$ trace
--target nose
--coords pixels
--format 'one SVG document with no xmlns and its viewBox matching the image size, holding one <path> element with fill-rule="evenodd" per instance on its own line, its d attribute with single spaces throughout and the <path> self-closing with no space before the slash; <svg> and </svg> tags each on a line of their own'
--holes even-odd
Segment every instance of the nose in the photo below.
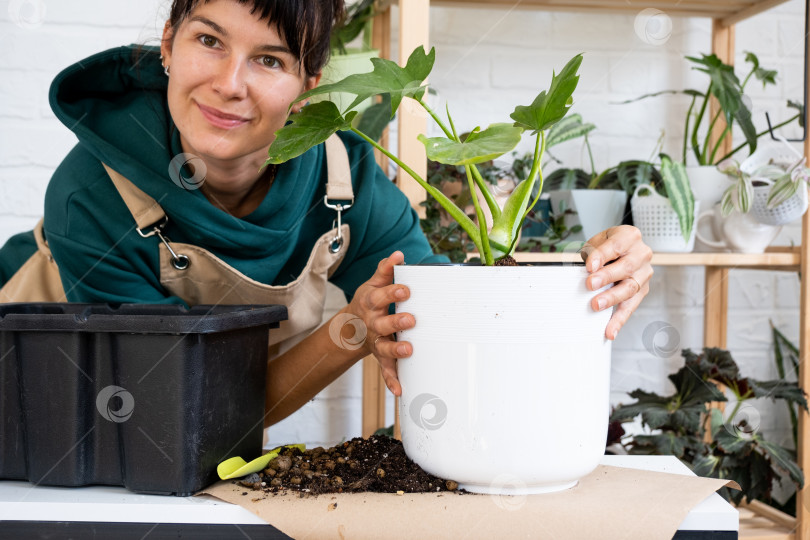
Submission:
<svg viewBox="0 0 810 540">
<path fill-rule="evenodd" d="M 212 86 L 215 92 L 219 93 L 224 99 L 235 99 L 244 98 L 247 93 L 247 76 L 245 64 L 237 57 L 229 57 L 221 63 L 214 78 Z"/>
</svg>

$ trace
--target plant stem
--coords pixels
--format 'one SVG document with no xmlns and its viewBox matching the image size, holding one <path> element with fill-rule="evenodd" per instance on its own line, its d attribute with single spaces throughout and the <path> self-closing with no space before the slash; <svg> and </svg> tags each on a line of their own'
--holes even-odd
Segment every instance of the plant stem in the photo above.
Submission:
<svg viewBox="0 0 810 540">
<path fill-rule="evenodd" d="M 710 123 L 708 130 L 708 135 L 705 139 L 703 149 L 701 153 L 701 161 L 705 161 L 708 155 L 709 146 L 709 142 L 711 137 L 711 133 L 722 112 L 723 111 L 718 111 L 713 118 Z M 720 141 L 718 140 L 712 152 L 713 155 L 719 146 Z"/>
<path fill-rule="evenodd" d="M 596 173 L 594 161 L 591 147 L 589 143 L 589 140 L 587 132 L 582 136 L 584 136 L 585 144 L 588 152 L 592 173 L 592 178 L 596 177 Z"/>
<path fill-rule="evenodd" d="M 447 127 L 430 107 L 421 99 L 414 98 L 428 113 L 442 130 L 449 139 L 459 142 L 458 137 L 449 129 Z"/>
<path fill-rule="evenodd" d="M 521 221 L 522 222 L 541 197 L 544 180 L 540 165 L 545 149 L 546 143 L 545 132 L 541 131 L 538 135 L 538 138 L 536 144 L 534 161 L 529 178 L 533 188 L 528 191 L 531 193 L 534 187 L 535 177 L 539 177 L 538 192 L 536 197 L 532 203 L 527 208 Z"/>
<path fill-rule="evenodd" d="M 362 132 L 352 126 L 351 130 L 379 150 L 387 157 L 393 161 L 419 183 L 450 215 L 464 230 L 479 250 L 482 250 L 482 243 L 479 231 L 475 224 L 458 206 L 438 189 L 428 183 L 397 157 L 390 152 L 385 148 Z"/>
<path fill-rule="evenodd" d="M 719 162 L 729 158 L 736 153 L 748 145 L 748 143 L 744 142 L 735 148 L 730 152 L 717 161 Z M 796 115 L 787 120 L 782 122 L 770 128 L 774 130 L 779 128 L 792 122 L 800 117 L 800 114 L 796 114 Z M 756 139 L 764 135 L 769 132 L 769 130 L 765 130 L 760 133 L 756 134 Z"/>
<path fill-rule="evenodd" d="M 540 164 L 545 151 L 546 141 L 545 131 L 541 131 L 538 135 L 535 150 L 532 168 L 529 176 L 532 187 L 528 192 L 530 195 L 533 190 L 535 177 L 539 177 L 538 191 L 537 195 L 530 205 L 526 209 L 523 215 L 518 222 L 518 227 L 525 221 L 526 217 L 540 199 L 542 192 L 544 180 Z M 512 242 L 507 253 L 511 253 L 517 241 L 517 234 L 513 234 Z"/>
<path fill-rule="evenodd" d="M 721 143 L 726 136 L 726 135 L 730 133 L 730 127 L 731 126 L 727 125 L 716 142 L 716 144 L 710 155 L 707 163 L 710 165 L 714 164 L 716 155 L 721 146 Z"/>
<path fill-rule="evenodd" d="M 690 105 L 687 112 L 685 126 L 684 131 L 683 148 L 682 163 L 686 166 L 686 161 L 689 132 L 689 125 L 691 116 L 696 100 L 697 96 L 693 96 Z"/>
<path fill-rule="evenodd" d="M 734 408 L 731 414 L 728 418 L 728 422 L 733 422 L 733 420 L 740 408 L 742 404 L 745 400 L 740 398 L 739 398 L 736 403 Z"/>
<path fill-rule="evenodd" d="M 497 202 L 492 194 L 487 187 L 486 183 L 480 172 L 475 165 L 471 165 L 473 177 L 483 196 L 493 217 L 493 220 L 500 216 L 501 210 Z"/>
<path fill-rule="evenodd" d="M 752 68 L 751 70 L 745 78 L 740 87 L 741 92 L 741 94 L 744 89 L 750 78 L 754 75 L 756 68 Z"/>
<path fill-rule="evenodd" d="M 487 188 L 484 181 L 477 168 L 473 164 L 473 176 L 476 181 L 491 213 L 494 219 L 501 214 L 501 210 L 494 198 Z M 443 131 L 448 138 L 457 142 L 461 142 L 456 130 L 449 112 L 449 106 L 447 109 L 447 115 L 450 126 L 450 130 L 446 127 L 432 109 L 422 100 L 418 99 L 417 101 L 430 115 Z M 474 189 L 470 194 L 477 200 Z"/>
<path fill-rule="evenodd" d="M 484 256 L 485 264 L 491 267 L 494 263 L 487 232 L 487 225 L 486 220 L 475 192 L 475 184 L 471 170 L 470 165 L 465 165 L 465 169 L 469 188 L 472 195 L 472 198 L 476 214 L 478 220 L 481 239 L 481 246 L 484 250 L 480 252 Z"/>
<path fill-rule="evenodd" d="M 710 83 L 699 112 L 695 120 L 695 123 L 692 134 L 692 148 L 699 165 L 704 165 L 705 163 L 701 161 L 700 148 L 698 140 L 698 130 L 702 121 L 712 93 L 711 93 L 713 84 Z"/>
</svg>

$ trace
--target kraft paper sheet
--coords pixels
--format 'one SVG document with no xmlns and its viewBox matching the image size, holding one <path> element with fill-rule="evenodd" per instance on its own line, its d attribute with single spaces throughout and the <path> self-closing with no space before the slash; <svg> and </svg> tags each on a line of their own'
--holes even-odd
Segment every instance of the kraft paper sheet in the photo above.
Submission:
<svg viewBox="0 0 810 540">
<path fill-rule="evenodd" d="M 276 495 L 252 490 L 224 480 L 201 492 L 244 507 L 292 538 L 299 539 L 446 539 L 538 538 L 561 539 L 607 539 L 640 540 L 671 539 L 691 509 L 724 485 L 737 486 L 732 482 L 722 480 L 601 465 L 572 489 L 551 494 L 520 496 L 502 496 L 452 493 L 392 494 L 330 494 L 302 497 L 293 492 Z"/>
</svg>

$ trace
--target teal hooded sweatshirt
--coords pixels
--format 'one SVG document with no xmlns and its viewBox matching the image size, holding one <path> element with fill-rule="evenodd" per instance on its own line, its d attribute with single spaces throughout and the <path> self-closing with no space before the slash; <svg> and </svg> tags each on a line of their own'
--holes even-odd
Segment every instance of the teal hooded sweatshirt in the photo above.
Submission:
<svg viewBox="0 0 810 540">
<path fill-rule="evenodd" d="M 173 242 L 189 243 L 206 249 L 250 278 L 269 285 L 286 285 L 301 273 L 318 237 L 332 229 L 336 213 L 323 205 L 328 172 L 323 144 L 278 167 L 274 183 L 257 209 L 239 219 L 212 205 L 200 190 L 186 189 L 172 182 L 168 163 L 182 151 L 177 130 L 170 117 L 166 100 L 167 81 L 156 49 L 132 46 L 106 50 L 68 68 L 56 77 L 50 91 L 50 104 L 59 120 L 75 133 L 79 142 L 56 169 L 46 192 L 44 232 L 60 271 L 68 302 L 184 303 L 171 295 L 160 285 L 158 237 L 143 238 L 136 232 L 134 220 L 101 163 L 105 162 L 161 204 L 169 219 L 163 232 Z M 378 169 L 370 145 L 350 133 L 339 133 L 350 157 L 355 202 L 342 218 L 350 226 L 351 238 L 345 258 L 330 279 L 351 299 L 357 287 L 372 276 L 380 260 L 401 249 L 407 263 L 445 262 L 447 258 L 435 256 L 421 231 L 418 218 L 405 195 Z M 6 281 L 35 249 L 31 232 L 13 237 L 0 252 L 0 285 Z"/>
</svg>

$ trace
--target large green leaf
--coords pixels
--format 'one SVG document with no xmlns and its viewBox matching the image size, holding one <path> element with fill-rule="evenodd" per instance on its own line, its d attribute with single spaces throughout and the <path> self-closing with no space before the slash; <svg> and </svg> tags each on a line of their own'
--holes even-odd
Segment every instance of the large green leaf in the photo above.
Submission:
<svg viewBox="0 0 810 540">
<path fill-rule="evenodd" d="M 500 214 L 493 218 L 493 225 L 488 236 L 490 240 L 505 246 L 511 246 L 522 224 L 522 219 L 531 198 L 533 183 L 527 178 L 520 182 L 509 196 Z M 496 257 L 507 253 L 501 253 L 498 249 L 499 253 L 493 253 Z"/>
<path fill-rule="evenodd" d="M 692 470 L 697 476 L 706 477 L 717 477 L 718 471 L 720 467 L 722 460 L 719 456 L 715 456 L 711 454 L 703 454 L 695 457 L 695 458 L 690 465 Z"/>
<path fill-rule="evenodd" d="M 774 400 L 779 399 L 783 399 L 789 402 L 798 403 L 802 408 L 807 409 L 807 405 L 806 396 L 802 389 L 798 387 L 798 383 L 779 379 L 768 381 L 760 381 L 748 379 L 750 386 L 753 391 L 753 397 L 762 398 L 768 398 Z"/>
<path fill-rule="evenodd" d="M 550 129 L 546 139 L 546 147 L 547 149 L 560 143 L 580 137 L 585 135 L 597 127 L 591 123 L 583 123 L 581 115 L 577 114 L 571 114 L 558 122 Z"/>
<path fill-rule="evenodd" d="M 370 97 L 380 94 L 390 94 L 391 100 L 391 119 L 395 113 L 404 97 L 412 97 L 416 99 L 421 99 L 426 89 L 422 84 L 432 70 L 435 59 L 435 49 L 431 48 L 427 55 L 421 45 L 412 52 L 404 68 L 389 60 L 378 58 L 372 58 L 373 71 L 366 73 L 351 75 L 342 80 L 335 83 L 319 86 L 299 96 L 296 101 L 300 101 L 316 95 L 332 93 L 348 93 L 357 95 L 355 99 L 348 108 L 350 110 Z"/>
<path fill-rule="evenodd" d="M 510 116 L 515 121 L 517 125 L 527 130 L 540 131 L 548 129 L 565 116 L 573 103 L 572 95 L 579 81 L 578 69 L 582 61 L 582 55 L 580 54 L 570 60 L 558 75 L 554 74 L 548 91 L 541 91 L 530 106 L 517 106 Z"/>
<path fill-rule="evenodd" d="M 359 114 L 356 127 L 359 131 L 364 133 L 370 138 L 376 141 L 380 140 L 386 127 L 390 121 L 390 96 L 383 93 L 381 102 L 373 105 Z"/>
<path fill-rule="evenodd" d="M 633 440 L 633 445 L 644 446 L 651 446 L 655 448 L 655 455 L 671 455 L 680 458 L 684 457 L 684 452 L 686 448 L 685 438 L 672 432 L 664 432 L 664 433 L 653 435 L 636 435 Z"/>
<path fill-rule="evenodd" d="M 746 446 L 754 444 L 751 438 L 741 435 L 742 431 L 734 428 L 733 426 L 729 426 L 728 429 L 722 429 L 717 432 L 715 439 L 720 448 L 721 448 L 727 453 L 733 454 L 741 452 Z"/>
<path fill-rule="evenodd" d="M 641 413 L 643 422 L 652 429 L 657 429 L 668 424 L 674 403 L 672 397 L 662 397 L 653 393 L 649 393 L 639 389 L 630 393 L 630 396 L 637 400 L 637 403 L 626 404 L 622 404 L 616 407 L 610 418 L 611 421 L 617 421 L 621 422 L 633 419 Z"/>
<path fill-rule="evenodd" d="M 311 148 L 323 142 L 337 131 L 350 129 L 352 121 L 357 113 L 352 111 L 342 116 L 334 103 L 326 101 L 308 105 L 289 118 L 289 123 L 276 133 L 276 137 L 269 149 L 267 163 L 276 164 L 285 162 L 302 154 Z"/>
<path fill-rule="evenodd" d="M 690 61 L 698 65 L 695 69 L 708 74 L 712 84 L 712 93 L 717 99 L 724 114 L 727 124 L 731 126 L 736 121 L 744 135 L 752 153 L 756 150 L 757 142 L 757 134 L 751 118 L 751 112 L 744 103 L 741 84 L 734 72 L 733 67 L 723 63 L 715 54 L 708 55 L 702 54 L 701 58 L 693 57 L 685 57 Z"/>
<path fill-rule="evenodd" d="M 628 195 L 632 195 L 638 185 L 647 184 L 659 186 L 663 183 L 660 172 L 656 168 L 654 164 L 645 161 L 637 160 L 632 160 L 628 161 L 624 161 L 613 167 L 603 172 L 598 179 L 597 187 L 601 189 L 617 189 L 624 190 Z"/>
<path fill-rule="evenodd" d="M 461 142 L 441 137 L 428 138 L 422 134 L 417 137 L 425 145 L 427 156 L 430 160 L 449 165 L 468 165 L 486 162 L 494 159 L 515 148 L 520 141 L 523 129 L 507 123 L 491 124 L 484 132 L 476 128 Z"/>
<path fill-rule="evenodd" d="M 591 175 L 582 169 L 569 169 L 565 168 L 556 170 L 544 178 L 543 188 L 543 192 L 546 193 L 557 190 L 582 189 L 587 189 L 592 179 Z"/>
<path fill-rule="evenodd" d="M 800 488 L 804 486 L 804 477 L 802 472 L 795 462 L 790 451 L 776 444 L 765 440 L 760 437 L 756 438 L 758 444 L 767 454 L 773 465 L 788 473 L 791 479 L 798 484 Z"/>
<path fill-rule="evenodd" d="M 745 60 L 752 64 L 752 74 L 763 83 L 763 89 L 769 84 L 776 84 L 777 71 L 765 69 L 760 66 L 758 57 L 753 52 L 746 51 Z"/>
<path fill-rule="evenodd" d="M 686 173 L 685 166 L 681 163 L 675 163 L 668 156 L 661 154 L 661 173 L 665 186 L 669 202 L 677 214 L 683 238 L 688 242 L 691 234 L 694 223 L 694 197 Z"/>
</svg>

